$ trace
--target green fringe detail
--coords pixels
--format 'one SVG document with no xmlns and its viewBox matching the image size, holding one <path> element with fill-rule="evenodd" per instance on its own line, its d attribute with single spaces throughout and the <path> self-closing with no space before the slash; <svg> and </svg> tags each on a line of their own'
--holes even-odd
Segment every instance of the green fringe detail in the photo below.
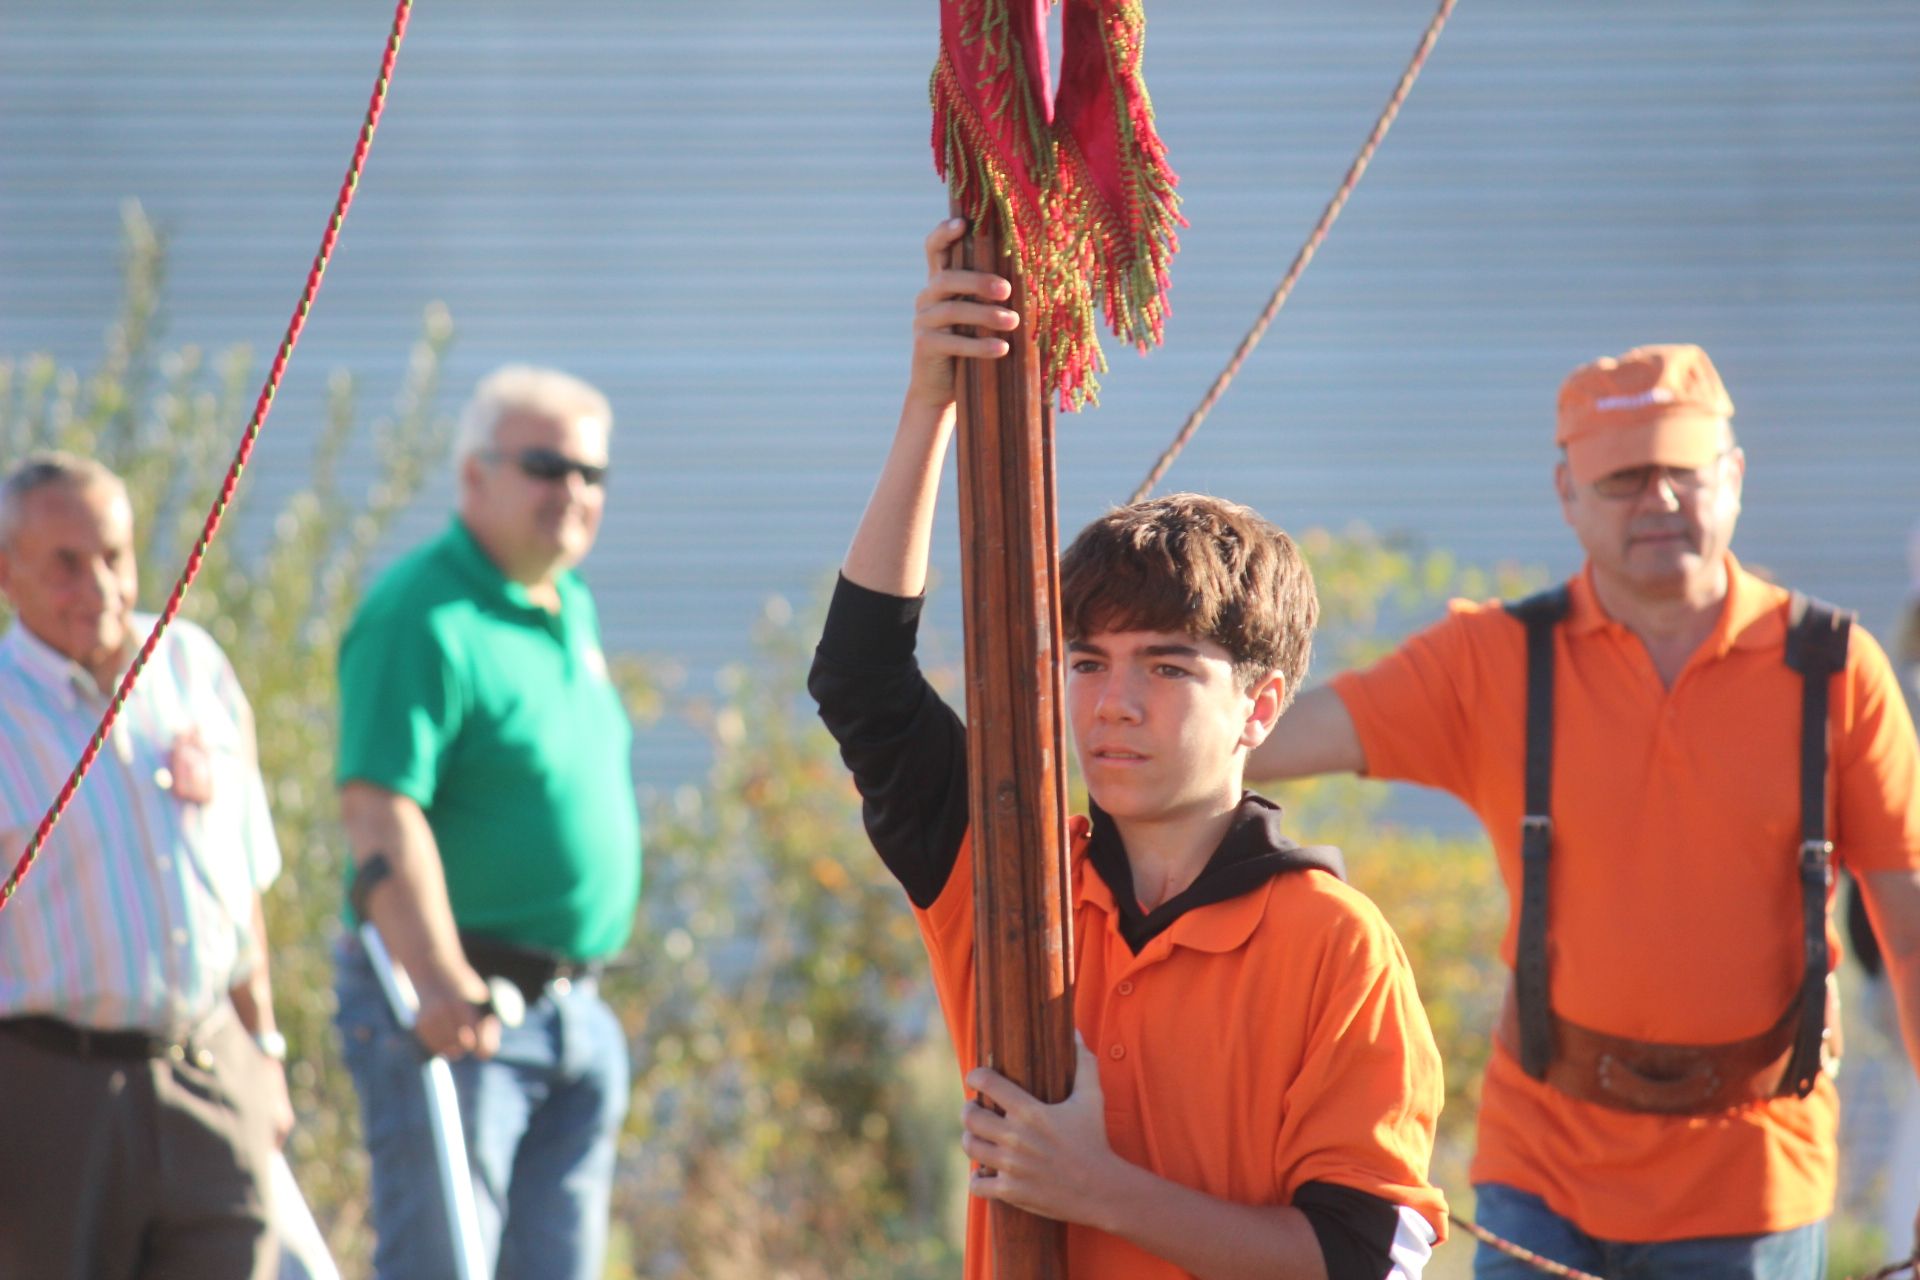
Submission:
<svg viewBox="0 0 1920 1280">
<path fill-rule="evenodd" d="M 1098 376 L 1108 368 L 1095 323 L 1095 300 L 1114 334 L 1144 352 L 1163 337 L 1169 264 L 1177 246 L 1178 200 L 1141 75 L 1145 15 L 1140 0 L 1121 0 L 1102 14 L 1102 34 L 1123 171 L 1123 208 L 1113 209 L 1092 181 L 1089 167 L 1071 139 L 1048 126 L 1013 33 L 1009 0 L 962 0 L 962 37 L 980 51 L 982 78 L 976 86 L 995 123 L 1015 122 L 1014 135 L 1027 141 L 1025 163 L 1038 199 L 1030 203 L 1005 170 L 986 122 L 978 119 L 944 50 L 930 82 L 936 148 L 954 201 L 972 221 L 992 216 L 1026 291 L 1028 323 L 1041 361 L 1042 382 L 1066 412 L 1097 402 Z M 1137 121 L 1129 108 L 1136 103 L 1145 119 Z"/>
</svg>

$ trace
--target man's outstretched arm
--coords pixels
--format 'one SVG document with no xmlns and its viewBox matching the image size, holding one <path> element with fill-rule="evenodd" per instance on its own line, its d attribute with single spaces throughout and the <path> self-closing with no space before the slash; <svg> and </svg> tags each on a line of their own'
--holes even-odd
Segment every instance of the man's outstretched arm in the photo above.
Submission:
<svg viewBox="0 0 1920 1280">
<path fill-rule="evenodd" d="M 1920 871 L 1893 870 L 1869 872 L 1859 879 L 1898 1006 L 1900 1023 L 1914 1069 L 1920 1073 Z"/>
<path fill-rule="evenodd" d="M 1302 694 L 1282 716 L 1266 740 L 1250 752 L 1245 775 L 1252 781 L 1279 780 L 1341 772 L 1356 773 L 1365 770 L 1366 758 L 1352 717 L 1341 698 L 1330 686 L 1323 685 Z"/>
</svg>

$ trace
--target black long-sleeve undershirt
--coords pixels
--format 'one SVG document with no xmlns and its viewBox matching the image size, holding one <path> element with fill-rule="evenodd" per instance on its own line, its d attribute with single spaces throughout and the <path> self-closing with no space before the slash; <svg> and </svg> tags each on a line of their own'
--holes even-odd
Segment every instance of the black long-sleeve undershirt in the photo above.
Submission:
<svg viewBox="0 0 1920 1280">
<path fill-rule="evenodd" d="M 864 825 L 880 857 L 919 909 L 931 908 L 952 873 L 968 824 L 967 748 L 964 726 L 924 677 L 914 653 L 922 601 L 874 592 L 842 578 L 836 589 L 807 686 L 862 795 Z"/>
</svg>

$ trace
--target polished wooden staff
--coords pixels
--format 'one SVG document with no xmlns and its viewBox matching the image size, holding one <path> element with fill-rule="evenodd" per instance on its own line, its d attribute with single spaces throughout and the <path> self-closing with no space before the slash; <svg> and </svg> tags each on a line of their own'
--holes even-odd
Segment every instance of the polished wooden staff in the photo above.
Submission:
<svg viewBox="0 0 1920 1280">
<path fill-rule="evenodd" d="M 999 228 L 980 218 L 951 251 L 950 266 L 1001 274 L 1014 286 L 1008 305 L 1024 317 L 1002 359 L 957 361 L 958 488 L 965 631 L 971 828 L 974 860 L 978 1040 L 982 1061 L 1044 1102 L 1061 1102 L 1072 1089 L 1074 1060 L 1071 937 L 1067 862 L 1065 744 L 1052 406 L 1041 384 L 1040 361 L 1020 275 L 1002 246 Z M 991 1213 L 995 1280 L 1055 1280 L 1066 1275 L 1065 1225 L 995 1201 Z"/>
</svg>

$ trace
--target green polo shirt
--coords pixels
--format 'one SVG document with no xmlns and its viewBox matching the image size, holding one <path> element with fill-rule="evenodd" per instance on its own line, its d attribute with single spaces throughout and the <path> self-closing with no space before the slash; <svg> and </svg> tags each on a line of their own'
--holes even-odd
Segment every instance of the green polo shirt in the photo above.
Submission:
<svg viewBox="0 0 1920 1280">
<path fill-rule="evenodd" d="M 438 845 L 458 927 L 585 961 L 619 951 L 629 937 L 641 887 L 641 843 L 630 757 L 632 729 L 600 648 L 595 608 L 586 586 L 571 572 L 560 576 L 557 615 L 536 605 L 492 563 L 457 518 L 444 533 L 393 564 L 367 594 L 341 644 L 339 663 L 341 726 L 337 781 L 365 781 L 413 799 L 425 813 Z"/>
</svg>

